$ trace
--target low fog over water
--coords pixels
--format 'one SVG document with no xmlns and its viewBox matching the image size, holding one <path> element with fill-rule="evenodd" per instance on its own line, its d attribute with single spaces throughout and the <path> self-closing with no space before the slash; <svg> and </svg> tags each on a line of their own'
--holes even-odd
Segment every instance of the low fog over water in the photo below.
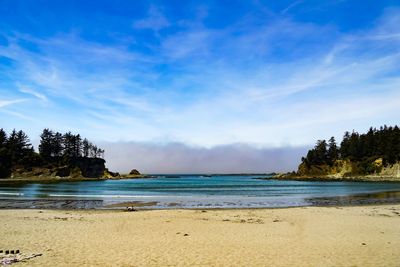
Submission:
<svg viewBox="0 0 400 267">
<path fill-rule="evenodd" d="M 236 144 L 216 146 L 211 148 L 197 147 L 189 146 L 182 143 L 174 143 L 162 144 L 131 142 L 120 142 L 116 143 L 102 143 L 101 146 L 105 149 L 106 153 L 105 157 L 107 167 L 111 170 L 125 173 L 135 168 L 144 173 L 260 173 L 296 170 L 300 160 L 305 154 L 309 148 L 308 146 L 298 147 L 260 148 L 245 144 Z"/>
</svg>

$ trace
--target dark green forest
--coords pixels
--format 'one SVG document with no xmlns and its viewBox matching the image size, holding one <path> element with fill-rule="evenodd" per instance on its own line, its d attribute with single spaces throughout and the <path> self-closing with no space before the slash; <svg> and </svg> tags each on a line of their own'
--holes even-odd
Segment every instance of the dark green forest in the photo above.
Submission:
<svg viewBox="0 0 400 267">
<path fill-rule="evenodd" d="M 400 130 L 398 126 L 389 126 L 384 125 L 378 129 L 371 127 L 367 133 L 363 134 L 353 131 L 352 133 L 348 132 L 345 132 L 342 140 L 338 146 L 335 139 L 333 136 L 328 141 L 324 140 L 318 140 L 314 148 L 308 151 L 307 156 L 302 158 L 302 162 L 308 166 L 325 164 L 329 165 L 333 165 L 336 160 L 343 160 L 348 159 L 355 162 L 360 162 L 364 172 L 367 173 L 374 171 L 374 167 L 370 163 L 379 158 L 382 158 L 384 165 L 392 164 L 400 160 Z"/>
<path fill-rule="evenodd" d="M 51 164 L 55 165 L 66 164 L 72 159 L 83 158 L 100 158 L 104 156 L 104 151 L 85 138 L 83 138 L 78 134 L 76 135 L 69 132 L 62 134 L 45 128 L 40 136 L 39 150 L 37 154 L 34 149 L 27 134 L 21 130 L 18 131 L 14 129 L 10 134 L 7 134 L 2 127 L 0 130 L 0 178 L 9 177 L 15 168 L 23 168 L 28 169 L 35 167 L 45 166 Z"/>
</svg>

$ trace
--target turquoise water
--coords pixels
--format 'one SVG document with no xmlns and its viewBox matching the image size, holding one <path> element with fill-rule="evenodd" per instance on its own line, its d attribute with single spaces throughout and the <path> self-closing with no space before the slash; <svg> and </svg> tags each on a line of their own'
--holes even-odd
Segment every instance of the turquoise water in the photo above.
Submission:
<svg viewBox="0 0 400 267">
<path fill-rule="evenodd" d="M 157 205 L 152 207 L 162 208 L 175 207 L 193 208 L 200 207 L 222 207 L 226 208 L 247 207 L 275 207 L 306 206 L 310 204 L 306 199 L 318 197 L 345 196 L 357 194 L 391 191 L 400 191 L 400 184 L 390 183 L 336 182 L 319 182 L 263 180 L 253 179 L 259 176 L 218 176 L 206 177 L 198 175 L 187 175 L 177 178 L 162 178 L 119 180 L 70 182 L 43 184 L 39 183 L 15 185 L 0 185 L 0 198 L 5 199 L 85 199 L 103 200 L 105 204 L 110 204 L 129 201 L 141 201 L 145 202 L 156 201 Z"/>
</svg>

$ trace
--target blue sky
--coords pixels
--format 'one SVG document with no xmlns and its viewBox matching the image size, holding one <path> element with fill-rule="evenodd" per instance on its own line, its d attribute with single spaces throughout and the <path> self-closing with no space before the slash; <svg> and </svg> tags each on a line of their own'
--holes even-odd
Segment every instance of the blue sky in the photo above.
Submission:
<svg viewBox="0 0 400 267">
<path fill-rule="evenodd" d="M 255 151 L 266 149 L 309 147 L 318 139 L 334 136 L 340 138 L 345 130 L 367 131 L 368 127 L 400 123 L 400 1 L 310 1 L 69 1 L 12 1 L 0 0 L 0 127 L 7 129 L 24 129 L 34 140 L 45 126 L 57 130 L 78 132 L 92 140 L 106 143 L 111 156 L 118 154 L 111 144 L 141 144 L 152 147 L 158 144 L 162 148 L 176 143 L 197 149 L 211 150 L 219 146 L 251 146 Z M 299 162 L 283 166 L 277 164 L 275 168 L 289 169 Z M 145 169 L 152 171 L 150 161 Z M 167 171 L 180 171 L 181 166 Z M 260 161 L 269 157 L 260 156 Z"/>
</svg>

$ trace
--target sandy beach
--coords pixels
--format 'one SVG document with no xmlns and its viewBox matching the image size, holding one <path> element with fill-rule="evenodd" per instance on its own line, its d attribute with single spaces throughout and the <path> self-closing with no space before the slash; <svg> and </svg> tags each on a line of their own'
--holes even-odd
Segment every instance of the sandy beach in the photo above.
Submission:
<svg viewBox="0 0 400 267">
<path fill-rule="evenodd" d="M 400 205 L 382 205 L 376 206 L 342 207 L 318 207 L 274 209 L 222 210 L 156 210 L 135 212 L 86 210 L 1 210 L 0 249 L 18 249 L 23 253 L 41 253 L 41 255 L 17 266 L 28 266 L 400 266 Z"/>
</svg>

